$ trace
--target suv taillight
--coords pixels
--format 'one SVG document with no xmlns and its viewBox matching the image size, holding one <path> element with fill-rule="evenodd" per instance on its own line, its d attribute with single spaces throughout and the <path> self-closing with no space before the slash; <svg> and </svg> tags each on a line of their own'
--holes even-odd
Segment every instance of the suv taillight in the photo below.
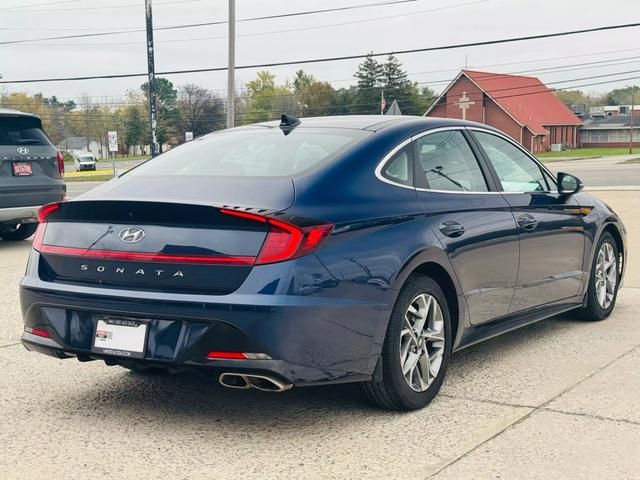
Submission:
<svg viewBox="0 0 640 480">
<path fill-rule="evenodd" d="M 64 175 L 64 157 L 61 151 L 57 151 L 57 163 L 58 171 L 61 177 Z"/>
<path fill-rule="evenodd" d="M 221 209 L 221 213 L 235 216 L 267 224 L 268 228 L 267 236 L 255 261 L 255 265 L 275 263 L 290 260 L 316 251 L 333 229 L 333 224 L 324 223 L 316 225 L 300 227 L 291 223 L 265 216 L 237 210 Z"/>
</svg>

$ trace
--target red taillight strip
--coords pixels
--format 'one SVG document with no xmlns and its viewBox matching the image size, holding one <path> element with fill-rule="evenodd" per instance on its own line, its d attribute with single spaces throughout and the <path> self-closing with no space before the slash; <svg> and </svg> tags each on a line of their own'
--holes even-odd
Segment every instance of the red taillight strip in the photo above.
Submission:
<svg viewBox="0 0 640 480">
<path fill-rule="evenodd" d="M 105 260 L 114 260 L 140 262 L 174 263 L 191 264 L 222 265 L 235 266 L 252 266 L 255 262 L 255 257 L 245 256 L 211 256 L 179 255 L 158 253 L 138 252 L 99 250 L 47 245 L 40 245 L 39 252 L 46 254 Z"/>
</svg>

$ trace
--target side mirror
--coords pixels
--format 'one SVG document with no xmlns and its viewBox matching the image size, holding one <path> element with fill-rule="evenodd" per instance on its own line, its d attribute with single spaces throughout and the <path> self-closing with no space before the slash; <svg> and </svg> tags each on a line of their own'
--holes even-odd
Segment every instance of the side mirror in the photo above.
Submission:
<svg viewBox="0 0 640 480">
<path fill-rule="evenodd" d="M 559 172 L 557 176 L 558 191 L 560 194 L 569 195 L 577 193 L 581 191 L 584 186 L 581 180 L 575 176 L 567 173 Z"/>
</svg>

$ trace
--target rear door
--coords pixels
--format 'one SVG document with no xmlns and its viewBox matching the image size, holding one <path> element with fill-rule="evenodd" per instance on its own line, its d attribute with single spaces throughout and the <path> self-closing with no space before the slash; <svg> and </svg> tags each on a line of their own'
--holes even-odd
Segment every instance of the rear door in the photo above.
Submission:
<svg viewBox="0 0 640 480">
<path fill-rule="evenodd" d="M 465 296 L 472 325 L 487 322 L 508 313 L 517 277 L 518 257 L 518 237 L 515 222 L 508 203 L 497 191 L 493 180 L 487 173 L 483 160 L 468 141 L 467 132 L 460 128 L 448 128 L 427 132 L 415 140 L 415 184 L 425 213 L 433 218 L 434 230 L 447 252 Z"/>
<path fill-rule="evenodd" d="M 572 196 L 560 195 L 552 177 L 523 149 L 502 136 L 488 131 L 472 130 L 472 134 L 478 143 L 502 188 L 504 197 L 511 207 L 518 227 L 520 242 L 520 255 L 517 285 L 510 311 L 515 312 L 572 297 L 578 294 L 581 284 L 584 247 L 584 225 L 579 204 Z"/>
<path fill-rule="evenodd" d="M 41 126 L 41 121 L 36 117 L 27 115 L 11 114 L 0 112 L 0 208 L 4 208 L 41 205 L 47 203 L 61 200 L 64 194 L 64 183 L 58 167 L 57 150 L 43 132 Z"/>
</svg>

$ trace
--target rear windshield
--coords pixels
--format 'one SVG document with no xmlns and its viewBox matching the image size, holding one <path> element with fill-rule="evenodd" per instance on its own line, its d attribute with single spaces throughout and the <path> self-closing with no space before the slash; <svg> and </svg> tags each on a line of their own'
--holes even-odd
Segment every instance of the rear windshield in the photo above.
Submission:
<svg viewBox="0 0 640 480">
<path fill-rule="evenodd" d="M 52 145 L 40 128 L 40 121 L 34 118 L 24 117 L 10 117 L 0 116 L 0 145 L 6 146 L 9 145 Z"/>
<path fill-rule="evenodd" d="M 84 156 L 79 156 L 79 161 L 84 162 L 92 162 L 94 161 L 94 157 L 91 155 L 82 155 Z"/>
<path fill-rule="evenodd" d="M 172 175 L 271 177 L 280 176 L 291 176 L 333 159 L 370 133 L 360 130 L 299 128 L 285 136 L 279 128 L 252 128 L 215 133 L 188 143 L 167 152 L 131 171 L 129 175 Z"/>
</svg>

